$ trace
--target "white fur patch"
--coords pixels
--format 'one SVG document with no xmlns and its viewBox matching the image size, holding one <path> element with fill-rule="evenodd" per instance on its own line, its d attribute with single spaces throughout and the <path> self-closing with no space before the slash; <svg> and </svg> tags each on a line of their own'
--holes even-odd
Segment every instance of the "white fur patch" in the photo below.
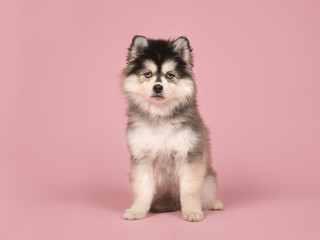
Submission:
<svg viewBox="0 0 320 240">
<path fill-rule="evenodd" d="M 167 61 L 162 64 L 162 73 L 165 74 L 168 72 L 175 72 L 176 62 L 172 60 L 168 61 Z"/>
<path fill-rule="evenodd" d="M 157 71 L 157 67 L 155 63 L 152 61 L 148 60 L 144 62 L 144 65 L 146 70 L 145 72 L 151 71 L 149 72 L 155 73 Z"/>
<path fill-rule="evenodd" d="M 159 154 L 166 154 L 170 155 L 173 151 L 176 154 L 181 157 L 186 157 L 188 152 L 192 149 L 197 142 L 198 138 L 192 130 L 188 129 L 180 129 L 178 130 L 172 122 L 164 122 L 160 124 L 156 127 L 146 122 L 135 122 L 135 124 L 128 133 L 127 138 L 130 149 L 133 156 L 137 158 L 146 157 L 145 155 L 152 158 L 156 157 Z"/>
</svg>

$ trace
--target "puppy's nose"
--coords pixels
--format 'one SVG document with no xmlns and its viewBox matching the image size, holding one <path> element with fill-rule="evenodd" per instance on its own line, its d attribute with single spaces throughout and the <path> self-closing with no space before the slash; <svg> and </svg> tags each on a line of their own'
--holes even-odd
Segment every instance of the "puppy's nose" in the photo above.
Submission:
<svg viewBox="0 0 320 240">
<path fill-rule="evenodd" d="M 161 93 L 163 89 L 163 86 L 159 84 L 157 84 L 153 86 L 153 91 L 156 93 Z"/>
</svg>

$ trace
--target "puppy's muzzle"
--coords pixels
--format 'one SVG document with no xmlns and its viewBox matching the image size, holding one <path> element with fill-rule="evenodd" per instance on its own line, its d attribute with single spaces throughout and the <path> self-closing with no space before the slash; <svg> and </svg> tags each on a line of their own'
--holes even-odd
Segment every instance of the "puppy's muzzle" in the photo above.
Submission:
<svg viewBox="0 0 320 240">
<path fill-rule="evenodd" d="M 157 84 L 153 86 L 153 91 L 157 94 L 161 93 L 163 90 L 163 86 L 159 84 Z"/>
</svg>

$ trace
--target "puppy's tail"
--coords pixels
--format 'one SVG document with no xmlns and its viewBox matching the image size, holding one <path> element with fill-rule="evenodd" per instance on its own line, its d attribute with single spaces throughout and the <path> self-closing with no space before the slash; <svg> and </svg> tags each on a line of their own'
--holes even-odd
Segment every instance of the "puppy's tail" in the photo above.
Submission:
<svg viewBox="0 0 320 240">
<path fill-rule="evenodd" d="M 154 213 L 167 212 L 171 212 L 175 211 L 180 210 L 180 201 L 170 196 L 161 196 L 163 197 L 154 199 L 151 205 L 150 212 Z"/>
</svg>

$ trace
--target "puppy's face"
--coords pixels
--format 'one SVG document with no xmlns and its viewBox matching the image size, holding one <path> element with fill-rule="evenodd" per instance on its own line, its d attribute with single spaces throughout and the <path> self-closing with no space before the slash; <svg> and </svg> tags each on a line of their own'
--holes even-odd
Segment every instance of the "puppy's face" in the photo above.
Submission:
<svg viewBox="0 0 320 240">
<path fill-rule="evenodd" d="M 188 101 L 189 98 L 193 98 L 195 93 L 195 87 L 193 79 L 191 50 L 187 39 L 182 37 L 174 41 L 156 40 L 151 40 L 141 36 L 137 36 L 133 39 L 128 56 L 128 64 L 123 73 L 123 90 L 126 96 L 129 100 L 137 105 L 147 106 L 154 105 L 158 107 L 171 105 L 174 106 Z"/>
</svg>

